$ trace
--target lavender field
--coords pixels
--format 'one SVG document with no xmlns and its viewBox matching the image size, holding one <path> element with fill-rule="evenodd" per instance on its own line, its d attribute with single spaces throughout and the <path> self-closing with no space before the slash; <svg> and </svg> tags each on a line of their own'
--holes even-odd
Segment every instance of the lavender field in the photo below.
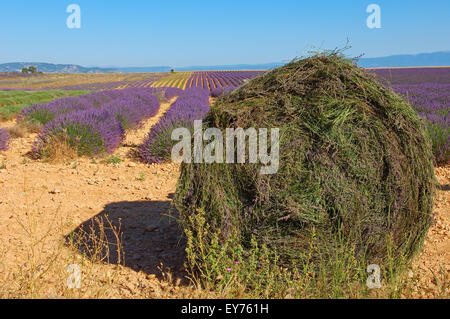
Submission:
<svg viewBox="0 0 450 319">
<path fill-rule="evenodd" d="M 450 68 L 407 68 L 405 69 L 379 69 L 374 71 L 379 79 L 386 85 L 391 87 L 394 91 L 407 99 L 425 122 L 426 129 L 432 140 L 436 165 L 447 165 L 450 161 L 450 122 L 449 118 L 450 100 Z"/>
<path fill-rule="evenodd" d="M 120 142 L 123 130 L 136 127 L 143 119 L 153 116 L 158 111 L 159 103 L 155 95 L 159 94 L 168 100 L 179 96 L 179 99 L 150 134 L 148 139 L 140 149 L 141 158 L 146 162 L 159 162 L 167 158 L 167 149 L 171 146 L 169 128 L 173 128 L 176 123 L 190 122 L 194 117 L 202 118 L 209 108 L 208 93 L 213 99 L 229 93 L 238 88 L 238 82 L 262 74 L 258 72 L 201 72 L 193 73 L 185 84 L 185 91 L 170 81 L 164 84 L 174 84 L 172 87 L 150 87 L 148 80 L 129 82 L 105 82 L 95 88 L 94 93 L 76 97 L 68 97 L 42 104 L 36 104 L 24 109 L 18 116 L 18 122 L 33 122 L 43 126 L 43 130 L 39 136 L 36 146 L 37 151 L 47 143 L 50 137 L 70 127 L 95 127 L 96 133 L 90 133 L 92 143 L 97 144 L 88 153 L 95 154 L 102 151 L 111 152 Z M 432 140 L 436 165 L 447 165 L 450 160 L 449 114 L 450 102 L 450 68 L 406 68 L 404 69 L 380 69 L 372 70 L 380 81 L 408 100 L 424 121 L 426 129 Z M 1 135 L 0 147 L 6 148 L 8 136 L 5 131 Z M 95 138 L 99 138 L 102 142 L 93 142 Z M 80 88 L 78 85 L 66 89 Z M 105 119 L 111 119 L 110 123 Z"/>
<path fill-rule="evenodd" d="M 48 152 L 54 148 L 55 144 L 66 143 L 80 155 L 86 155 L 90 156 L 105 153 L 112 153 L 122 141 L 126 130 L 137 128 L 142 121 L 156 115 L 159 110 L 160 103 L 156 95 L 158 91 L 151 89 L 132 89 L 104 91 L 77 97 L 64 98 L 44 104 L 37 104 L 23 110 L 18 118 L 18 122 L 37 123 L 43 126 L 34 146 L 33 152 L 39 157 L 49 155 Z"/>
<path fill-rule="evenodd" d="M 134 211 L 130 211 L 130 203 L 148 203 L 167 200 L 174 192 L 180 167 L 171 162 L 172 147 L 179 142 L 171 140 L 173 130 L 181 127 L 193 129 L 194 120 L 203 119 L 210 110 L 210 104 L 246 84 L 250 77 L 257 74 L 210 72 L 180 79 L 172 79 L 157 83 L 168 85 L 154 87 L 154 80 L 115 81 L 65 87 L 66 91 L 56 91 L 75 93 L 75 89 L 90 88 L 81 95 L 62 95 L 53 100 L 27 106 L 11 120 L 2 122 L 5 128 L 0 128 L 0 174 L 5 180 L 5 193 L 20 194 L 22 186 L 15 181 L 20 174 L 26 175 L 31 184 L 42 185 L 44 179 L 49 199 L 42 203 L 41 211 L 45 212 L 46 218 L 61 206 L 67 216 L 82 210 L 85 220 L 91 221 L 94 215 L 118 199 L 126 199 L 125 208 L 118 211 L 129 227 L 131 217 L 136 222 L 129 229 L 141 229 L 142 221 L 147 220 L 151 214 L 139 204 Z M 395 69 L 374 71 L 383 83 L 408 100 L 423 120 L 424 125 L 433 142 L 434 161 L 437 166 L 445 166 L 449 163 L 450 154 L 448 113 L 450 102 L 450 69 Z M 170 251 L 179 241 L 160 237 L 147 241 L 150 235 L 164 236 L 163 232 L 155 232 L 152 225 L 158 223 L 149 221 L 145 233 L 145 247 L 161 247 L 161 252 Z M 142 257 L 140 242 L 127 243 L 128 265 Z M 26 134 L 22 139 L 13 133 L 21 127 L 32 128 L 39 134 Z M 8 211 L 12 210 L 16 202 L 11 201 Z M 241 76 L 239 83 L 230 75 Z M 129 251 L 131 246 L 137 247 L 135 253 Z M 79 202 L 80 197 L 86 203 L 83 207 Z M 184 253 L 175 257 L 184 260 Z M 437 167 L 436 171 L 448 169 L 444 167 Z M 63 199 L 54 203 L 58 196 Z M 155 218 L 162 218 L 158 213 Z M 18 195 L 10 195 L 12 199 Z"/>
<path fill-rule="evenodd" d="M 171 140 L 172 131 L 178 127 L 192 128 L 194 120 L 202 119 L 209 111 L 209 91 L 200 87 L 192 87 L 184 91 L 172 88 L 169 88 L 166 94 L 172 96 L 178 92 L 179 96 L 177 100 L 172 105 L 168 112 L 163 117 L 152 129 L 144 143 L 139 147 L 139 155 L 142 160 L 147 163 L 159 163 L 170 160 L 171 150 L 175 142 Z"/>
<path fill-rule="evenodd" d="M 382 82 L 390 85 L 403 84 L 414 84 L 433 83 L 450 84 L 450 67 L 437 67 L 435 68 L 403 68 L 381 69 L 372 69 L 371 72 L 374 72 Z"/>
</svg>

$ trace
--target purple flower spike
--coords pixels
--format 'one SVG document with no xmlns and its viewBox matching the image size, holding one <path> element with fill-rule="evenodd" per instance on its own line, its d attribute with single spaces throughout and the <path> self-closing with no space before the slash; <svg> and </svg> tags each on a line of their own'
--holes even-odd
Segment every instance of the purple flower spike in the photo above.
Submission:
<svg viewBox="0 0 450 319">
<path fill-rule="evenodd" d="M 7 130 L 5 129 L 0 128 L 0 151 L 5 151 L 8 149 L 10 140 L 10 136 Z"/>
</svg>

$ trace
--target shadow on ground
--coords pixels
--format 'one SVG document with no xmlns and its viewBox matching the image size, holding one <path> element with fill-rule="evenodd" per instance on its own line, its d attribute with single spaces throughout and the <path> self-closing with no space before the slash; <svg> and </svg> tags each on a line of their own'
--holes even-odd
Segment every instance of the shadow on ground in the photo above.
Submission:
<svg viewBox="0 0 450 319">
<path fill-rule="evenodd" d="M 136 202 L 121 202 L 111 203 L 105 206 L 102 212 L 82 224 L 66 237 L 67 242 L 74 243 L 76 248 L 94 260 L 114 264 L 120 264 L 136 271 L 141 271 L 147 274 L 153 274 L 160 278 L 162 277 L 161 270 L 161 264 L 164 270 L 169 270 L 175 278 L 183 279 L 186 275 L 183 265 L 185 258 L 185 243 L 176 221 L 177 213 L 171 206 L 171 201 L 138 201 Z"/>
<path fill-rule="evenodd" d="M 439 184 L 437 187 L 438 190 L 445 191 L 450 191 L 450 184 L 442 185 Z"/>
</svg>

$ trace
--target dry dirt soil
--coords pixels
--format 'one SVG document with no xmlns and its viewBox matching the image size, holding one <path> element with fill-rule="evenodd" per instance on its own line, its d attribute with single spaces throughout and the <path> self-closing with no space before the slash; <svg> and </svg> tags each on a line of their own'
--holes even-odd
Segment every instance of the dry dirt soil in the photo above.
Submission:
<svg viewBox="0 0 450 319">
<path fill-rule="evenodd" d="M 147 133 L 169 107 L 168 103 L 162 105 L 159 115 L 147 121 L 139 130 L 128 133 L 125 144 L 114 154 L 122 160 L 119 164 L 108 163 L 101 159 L 92 160 L 84 158 L 56 164 L 32 160 L 27 157 L 36 135 L 32 133 L 24 138 L 13 139 L 9 150 L 0 154 L 0 297 L 75 298 L 172 298 L 195 297 L 195 291 L 187 280 L 184 266 L 184 246 L 171 202 L 179 172 L 179 165 L 173 164 L 145 165 L 133 159 L 132 150 L 144 140 Z M 450 166 L 435 169 L 439 185 L 435 202 L 434 220 L 422 253 L 415 260 L 409 276 L 418 280 L 413 296 L 419 298 L 432 298 L 441 296 L 446 287 L 447 297 L 450 269 Z M 68 282 L 75 283 L 72 279 L 78 268 L 81 272 L 81 289 L 68 289 Z M 0 127 L 12 127 L 14 122 L 0 123 Z"/>
</svg>

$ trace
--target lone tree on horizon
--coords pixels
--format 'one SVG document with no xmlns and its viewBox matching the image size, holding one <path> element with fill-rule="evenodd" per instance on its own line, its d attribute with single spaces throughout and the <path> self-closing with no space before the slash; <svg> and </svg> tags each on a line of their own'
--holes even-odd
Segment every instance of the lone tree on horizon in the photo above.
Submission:
<svg viewBox="0 0 450 319">
<path fill-rule="evenodd" d="M 22 73 L 29 74 L 29 73 L 33 74 L 38 73 L 37 68 L 35 66 L 31 66 L 27 68 L 23 68 L 22 71 Z"/>
</svg>

